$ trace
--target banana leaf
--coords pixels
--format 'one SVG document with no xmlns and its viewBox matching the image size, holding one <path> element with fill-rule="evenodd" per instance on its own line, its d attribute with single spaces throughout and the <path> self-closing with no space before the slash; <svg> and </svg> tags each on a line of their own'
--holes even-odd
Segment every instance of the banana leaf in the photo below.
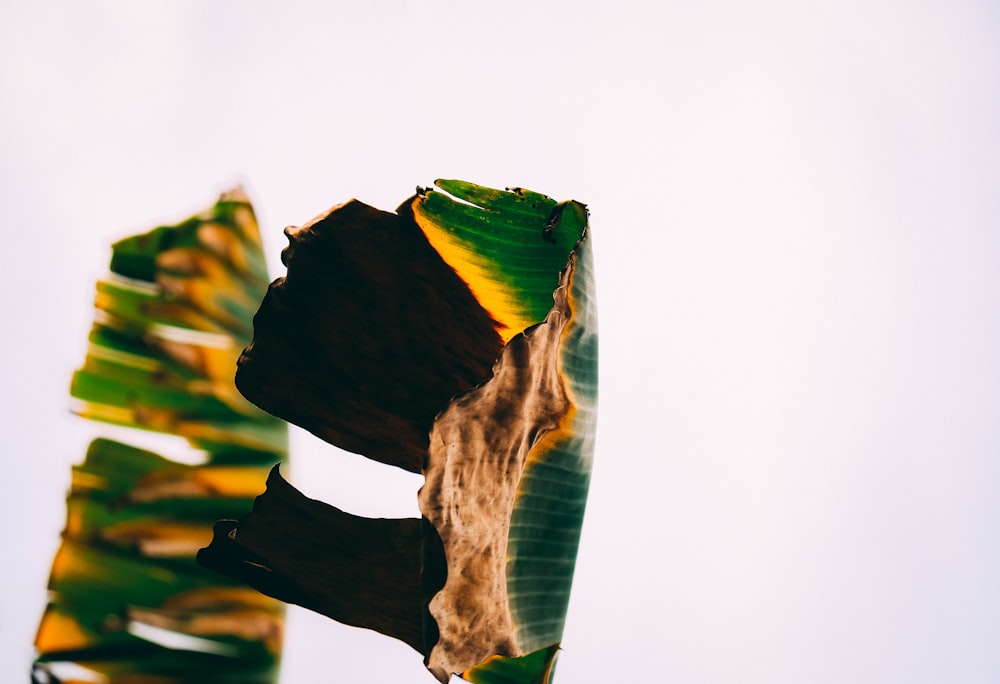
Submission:
<svg viewBox="0 0 1000 684">
<path fill-rule="evenodd" d="M 133 428 L 134 444 L 101 437 L 91 442 L 84 461 L 73 468 L 65 531 L 49 577 L 50 600 L 37 631 L 34 682 L 104 681 L 108 684 L 206 682 L 274 683 L 277 677 L 284 617 L 283 604 L 197 565 L 196 552 L 211 540 L 214 521 L 244 511 L 262 489 L 269 468 L 286 458 L 286 425 L 249 404 L 236 390 L 233 380 L 236 359 L 250 338 L 252 314 L 268 283 L 262 248 L 252 206 L 239 190 L 224 194 L 212 208 L 177 225 L 159 227 L 113 244 L 110 273 L 97 284 L 95 316 L 85 360 L 70 384 L 74 410 L 82 416 Z M 151 430 L 186 439 L 194 464 L 175 461 L 146 447 Z"/>
<path fill-rule="evenodd" d="M 342 448 L 425 476 L 418 498 L 422 519 L 366 519 L 303 496 L 272 469 L 265 491 L 242 519 L 219 521 L 211 544 L 199 553 L 198 560 L 279 599 L 302 605 L 347 624 L 373 629 L 410 644 L 441 683 L 454 674 L 480 684 L 544 684 L 550 681 L 561 642 L 592 464 L 597 403 L 597 328 L 593 270 L 586 206 L 522 189 L 496 190 L 461 181 L 438 180 L 435 189 L 421 189 L 391 213 L 351 200 L 286 233 L 290 243 L 281 255 L 288 274 L 272 284 L 254 319 L 254 339 L 240 358 L 235 384 L 250 401 Z"/>
</svg>

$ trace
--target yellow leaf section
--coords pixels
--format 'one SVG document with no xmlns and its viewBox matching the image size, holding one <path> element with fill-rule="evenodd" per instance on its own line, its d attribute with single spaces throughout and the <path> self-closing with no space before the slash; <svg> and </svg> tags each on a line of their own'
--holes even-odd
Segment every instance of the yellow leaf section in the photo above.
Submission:
<svg viewBox="0 0 1000 684">
<path fill-rule="evenodd" d="M 234 345 L 220 348 L 171 340 L 160 337 L 150 336 L 148 340 L 149 345 L 160 350 L 167 356 L 193 370 L 206 379 L 202 381 L 191 381 L 189 388 L 192 393 L 203 392 L 211 394 L 235 411 L 248 415 L 256 416 L 260 413 L 236 390 L 233 380 L 234 368 L 242 350 L 242 345 Z"/>
<path fill-rule="evenodd" d="M 50 579 L 50 585 L 54 582 L 72 575 L 100 577 L 102 573 L 101 569 L 79 553 L 77 549 L 64 541 L 57 551 L 53 561 Z"/>
<path fill-rule="evenodd" d="M 472 245 L 458 238 L 423 210 L 423 198 L 418 196 L 412 204 L 415 221 L 431 245 L 466 284 L 479 303 L 497 323 L 495 327 L 504 344 L 517 334 L 540 321 L 532 320 L 526 308 L 512 289 L 495 278 L 496 265 L 478 253 Z"/>
<path fill-rule="evenodd" d="M 105 527 L 100 530 L 100 538 L 110 544 L 127 547 L 135 547 L 143 556 L 162 558 L 190 558 L 211 541 L 213 532 L 204 525 L 145 520 L 136 520 Z"/>
<path fill-rule="evenodd" d="M 181 498 L 255 498 L 262 490 L 270 467 L 248 466 L 203 466 L 203 467 L 158 471 L 145 476 L 130 494 L 130 500 L 138 502 L 147 502 Z"/>
<path fill-rule="evenodd" d="M 73 617 L 59 612 L 50 606 L 43 615 L 35 640 L 35 648 L 42 653 L 46 653 L 67 650 L 81 649 L 87 647 L 92 641 L 85 631 Z"/>
</svg>

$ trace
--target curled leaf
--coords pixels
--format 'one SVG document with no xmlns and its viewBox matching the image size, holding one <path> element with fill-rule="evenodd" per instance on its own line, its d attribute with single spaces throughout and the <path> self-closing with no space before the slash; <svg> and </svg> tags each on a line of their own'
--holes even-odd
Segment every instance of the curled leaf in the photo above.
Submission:
<svg viewBox="0 0 1000 684">
<path fill-rule="evenodd" d="M 586 207 L 576 202 L 560 202 L 524 189 L 499 191 L 460 181 L 441 180 L 437 190 L 420 190 L 393 213 L 376 210 L 352 199 L 299 228 L 286 229 L 290 244 L 282 255 L 288 274 L 273 283 L 254 320 L 254 340 L 240 358 L 236 385 L 251 402 L 343 448 L 426 476 L 418 498 L 423 520 L 365 520 L 303 497 L 274 473 L 248 517 L 218 524 L 213 542 L 198 559 L 279 598 L 299 603 L 349 624 L 375 629 L 412 645 L 442 683 L 453 673 L 480 683 L 548 683 L 561 639 L 591 469 L 596 409 L 596 312 Z"/>
</svg>

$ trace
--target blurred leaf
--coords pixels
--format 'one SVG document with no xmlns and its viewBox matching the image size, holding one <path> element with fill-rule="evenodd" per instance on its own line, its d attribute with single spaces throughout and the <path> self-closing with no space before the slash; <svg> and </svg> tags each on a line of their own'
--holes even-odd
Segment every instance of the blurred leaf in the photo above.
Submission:
<svg viewBox="0 0 1000 684">
<path fill-rule="evenodd" d="M 196 551 L 210 541 L 214 520 L 246 509 L 263 486 L 269 468 L 286 457 L 286 426 L 247 403 L 236 390 L 232 378 L 238 354 L 249 340 L 251 317 L 267 282 L 254 212 L 242 191 L 227 192 L 209 211 L 174 226 L 164 226 L 114 244 L 110 275 L 98 283 L 95 318 L 83 367 L 73 376 L 74 409 L 84 417 L 185 437 L 202 462 L 198 465 L 182 464 L 136 445 L 100 438 L 91 443 L 85 460 L 73 468 L 66 527 L 49 579 L 50 601 L 36 635 L 35 681 L 92 681 L 95 675 L 112 684 L 139 682 L 275 682 L 281 646 L 283 611 L 281 604 L 205 570 L 194 562 Z"/>
</svg>

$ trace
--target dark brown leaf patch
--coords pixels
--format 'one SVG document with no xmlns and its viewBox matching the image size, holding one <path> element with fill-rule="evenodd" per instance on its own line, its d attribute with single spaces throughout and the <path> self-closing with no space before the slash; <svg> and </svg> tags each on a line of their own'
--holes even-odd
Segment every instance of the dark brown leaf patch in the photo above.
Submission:
<svg viewBox="0 0 1000 684">
<path fill-rule="evenodd" d="M 438 630 L 427 609 L 430 597 L 444 585 L 445 557 L 439 536 L 425 519 L 375 519 L 355 516 L 305 496 L 284 480 L 275 466 L 269 477 L 266 492 L 257 498 L 252 511 L 238 521 L 226 520 L 216 523 L 213 542 L 198 553 L 198 563 L 238 579 L 272 597 L 309 608 L 348 625 L 369 628 L 404 641 L 425 656 L 438 639 Z"/>
<path fill-rule="evenodd" d="M 426 460 L 429 433 L 436 414 L 457 394 L 487 379 L 503 345 L 492 320 L 464 283 L 429 244 L 404 203 L 398 214 L 380 211 L 353 199 L 301 227 L 286 229 L 290 244 L 281 255 L 289 273 L 273 283 L 254 320 L 254 339 L 240 360 L 236 386 L 250 401 L 344 449 L 418 473 Z"/>
</svg>

